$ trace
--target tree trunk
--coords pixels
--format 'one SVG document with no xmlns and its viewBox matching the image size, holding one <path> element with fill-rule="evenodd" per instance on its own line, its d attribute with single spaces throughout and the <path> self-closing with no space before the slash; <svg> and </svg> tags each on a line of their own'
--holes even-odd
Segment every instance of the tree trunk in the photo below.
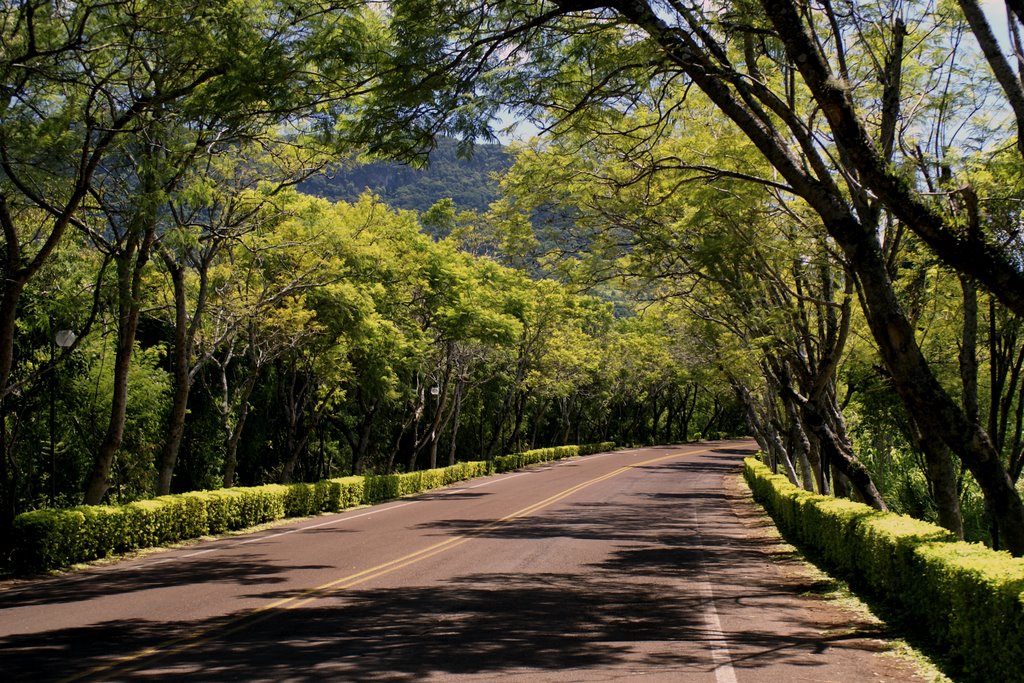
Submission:
<svg viewBox="0 0 1024 683">
<path fill-rule="evenodd" d="M 124 250 L 116 256 L 118 289 L 118 305 L 117 344 L 115 356 L 113 392 L 108 427 L 104 438 L 95 456 L 85 489 L 84 504 L 95 505 L 101 503 L 110 485 L 110 472 L 113 461 L 123 439 L 128 399 L 130 369 L 141 307 L 143 272 L 148 261 L 155 238 L 156 230 L 155 208 L 151 207 L 152 214 L 138 217 L 145 222 L 140 230 L 132 226 L 132 233 Z"/>
<path fill-rule="evenodd" d="M 795 402 L 784 398 L 786 409 L 790 422 L 790 438 L 791 448 L 795 453 L 796 459 L 799 464 L 803 488 L 810 491 L 814 491 L 815 475 L 812 468 L 809 455 L 810 449 L 810 441 L 803 428 L 799 413 L 799 409 Z"/>
<path fill-rule="evenodd" d="M 365 468 L 365 462 L 369 449 L 370 440 L 379 404 L 378 400 L 373 400 L 370 406 L 366 406 L 361 390 L 356 388 L 358 402 L 361 412 L 361 417 L 355 431 L 340 423 L 340 429 L 348 442 L 352 453 L 352 467 L 351 472 L 353 476 L 361 475 Z"/>
<path fill-rule="evenodd" d="M 704 425 L 702 433 L 706 438 L 710 433 L 712 428 L 721 415 L 722 409 L 721 403 L 717 397 L 712 396 L 713 406 L 712 413 Z M 694 405 L 697 397 L 695 389 L 694 400 Z"/>
<path fill-rule="evenodd" d="M 525 413 L 525 406 L 528 398 L 524 392 L 520 392 L 515 401 L 515 417 L 513 430 L 509 440 L 510 450 L 521 451 L 521 430 Z"/>
<path fill-rule="evenodd" d="M 1003 90 L 1014 113 L 1018 129 L 1018 149 L 1024 154 L 1024 87 L 1003 52 L 998 40 L 993 33 L 980 4 L 975 0 L 957 0 L 992 71 Z M 1007 3 L 1008 9 L 1011 3 Z"/>
<path fill-rule="evenodd" d="M 878 491 L 866 467 L 854 455 L 848 441 L 839 429 L 830 424 L 825 414 L 831 409 L 824 399 L 817 402 L 812 402 L 800 396 L 790 387 L 784 385 L 783 390 L 800 405 L 803 424 L 815 435 L 827 461 L 843 475 L 847 478 L 862 500 L 870 506 L 883 511 L 888 509 L 884 499 Z M 833 476 L 834 487 L 838 496 L 840 480 Z"/>
<path fill-rule="evenodd" d="M 949 449 L 943 441 L 930 432 L 923 432 L 911 419 L 911 429 L 918 446 L 925 458 L 925 471 L 937 512 L 939 525 L 955 533 L 959 538 L 963 538 L 963 527 L 956 470 L 953 464 L 952 457 Z"/>
<path fill-rule="evenodd" d="M 902 402 L 923 430 L 933 430 L 961 459 L 979 483 L 999 523 L 1007 548 L 1016 556 L 1024 555 L 1024 506 L 986 432 L 970 422 L 938 383 L 896 298 L 876 233 L 859 222 L 827 172 L 816 178 L 808 173 L 807 166 L 793 155 L 774 129 L 757 116 L 731 88 L 726 75 L 707 62 L 706 54 L 683 32 L 674 31 L 645 3 L 621 3 L 616 9 L 649 33 L 690 76 L 696 85 L 736 124 L 798 194 L 819 214 L 829 234 L 836 240 L 859 279 L 867 321 Z M 860 171 L 859 182 L 872 188 L 891 210 L 958 271 L 977 277 L 1012 310 L 1024 313 L 1024 279 L 1016 266 L 987 252 L 986 247 L 948 233 L 940 216 L 909 195 L 905 182 L 890 171 L 858 121 L 848 94 L 838 86 L 806 32 L 793 3 L 763 3 L 790 55 L 828 117 L 833 134 Z M 744 83 L 734 79 L 731 86 L 745 87 Z"/>
<path fill-rule="evenodd" d="M 172 400 L 168 422 L 168 433 L 161 452 L 158 472 L 157 495 L 170 494 L 171 482 L 181 443 L 184 435 L 189 396 L 192 382 L 190 362 L 191 350 L 188 337 L 187 306 L 183 269 L 167 262 L 168 271 L 171 275 L 174 299 L 175 325 L 172 349 L 172 373 L 173 389 Z"/>
<path fill-rule="evenodd" d="M 164 495 L 170 492 L 171 481 L 184 434 L 191 388 L 197 371 L 208 357 L 193 363 L 193 352 L 200 321 L 206 307 L 209 259 L 205 257 L 200 261 L 199 284 L 193 315 L 189 316 L 187 306 L 187 296 L 184 266 L 175 262 L 169 253 L 161 251 L 164 263 L 171 277 L 174 300 L 174 342 L 172 348 L 173 395 L 168 424 L 168 434 L 161 452 L 157 494 Z"/>
<path fill-rule="evenodd" d="M 287 484 L 293 481 L 296 467 L 301 456 L 305 453 L 309 438 L 318 423 L 319 410 L 316 415 L 307 415 L 307 410 L 316 393 L 315 379 L 299 363 L 295 358 L 289 360 L 288 378 L 286 392 L 282 399 L 282 405 L 286 419 L 285 448 L 285 457 L 280 478 L 281 483 Z"/>
<path fill-rule="evenodd" d="M 452 432 L 447 464 L 450 466 L 456 464 L 457 448 L 457 439 L 460 425 L 464 386 L 463 382 L 456 380 L 456 385 L 454 401 L 454 410 Z"/>
<path fill-rule="evenodd" d="M 816 479 L 817 491 L 820 495 L 829 495 L 830 491 L 828 473 L 828 464 L 821 452 L 820 446 L 814 437 L 805 433 L 809 440 L 809 446 L 808 457 L 811 463 L 811 467 Z"/>
<path fill-rule="evenodd" d="M 224 488 L 232 488 L 235 484 L 237 461 L 237 449 L 249 412 L 249 399 L 255 387 L 259 374 L 259 367 L 251 368 L 239 394 L 236 398 L 237 408 L 237 414 L 234 423 L 231 422 L 231 414 L 236 411 L 231 404 L 225 366 L 222 366 L 222 402 L 221 409 L 222 427 L 225 439 L 225 448 L 223 482 Z"/>
<path fill-rule="evenodd" d="M 8 383 L 13 365 L 13 355 L 17 321 L 18 306 L 25 282 L 13 279 L 9 272 L 4 272 L 5 278 L 2 297 L 0 301 L 0 391 L 5 397 L 8 390 Z"/>
<path fill-rule="evenodd" d="M 683 397 L 682 403 L 680 408 L 681 430 L 681 438 L 683 442 L 689 442 L 690 426 L 691 420 L 695 410 L 698 389 L 696 385 L 692 385 L 693 392 L 690 394 L 691 385 L 688 385 Z M 745 401 L 741 401 L 749 410 L 753 410 Z M 748 411 L 748 419 L 750 414 Z"/>
<path fill-rule="evenodd" d="M 6 558 L 13 545 L 13 523 L 16 516 L 16 499 L 13 472 L 13 464 L 10 459 L 8 449 L 8 431 L 4 404 L 6 400 L 5 396 L 0 395 L 0 505 L 2 509 L 0 513 L 0 557 Z"/>
</svg>

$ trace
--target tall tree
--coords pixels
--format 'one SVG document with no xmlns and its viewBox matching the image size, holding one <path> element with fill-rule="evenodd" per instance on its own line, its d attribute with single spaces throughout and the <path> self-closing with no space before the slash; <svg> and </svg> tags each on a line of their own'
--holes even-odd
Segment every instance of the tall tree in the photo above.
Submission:
<svg viewBox="0 0 1024 683">
<path fill-rule="evenodd" d="M 966 233 L 892 162 L 906 143 L 910 123 L 899 124 L 910 87 L 905 66 L 917 53 L 958 32 L 958 19 L 940 11 L 917 14 L 917 5 L 849 5 L 841 14 L 829 3 L 804 7 L 788 0 L 727 4 L 715 8 L 677 3 L 664 6 L 643 2 L 566 2 L 502 3 L 495 9 L 470 2 L 446 2 L 443 21 L 414 27 L 400 8 L 394 14 L 408 48 L 394 55 L 417 66 L 411 73 L 445 74 L 444 79 L 415 78 L 414 83 L 427 87 L 457 84 L 460 93 L 488 90 L 515 104 L 546 105 L 556 120 L 595 110 L 610 123 L 625 110 L 646 108 L 657 115 L 629 136 L 642 148 L 644 138 L 671 131 L 678 83 L 695 86 L 733 123 L 771 165 L 780 191 L 804 199 L 845 258 L 872 333 L 898 394 L 916 423 L 956 453 L 981 486 L 1013 554 L 1024 554 L 1024 505 L 986 431 L 939 382 L 896 295 L 880 235 L 895 221 L 918 235 L 946 263 L 985 286 L 1012 311 L 1024 311 L 1024 275 L 1016 265 L 1016 238 L 1005 245 L 986 232 Z M 471 107 L 462 107 L 454 117 L 440 108 L 414 111 L 399 99 L 391 104 L 424 124 L 410 127 L 414 132 L 458 126 Z M 417 139 L 385 125 L 380 127 L 382 143 L 404 144 Z M 530 64 L 507 78 L 498 66 L 499 56 Z M 960 58 L 959 44 L 953 41 L 945 54 Z M 918 32 L 927 38 L 908 44 L 907 32 Z M 423 0 L 408 3 L 423 15 Z"/>
<path fill-rule="evenodd" d="M 199 155 L 214 153 L 232 140 L 265 133 L 268 127 L 314 115 L 324 123 L 344 111 L 346 98 L 362 88 L 368 78 L 364 48 L 369 49 L 371 14 L 356 3 L 276 2 L 210 5 L 182 0 L 149 0 L 145 2 L 83 2 L 64 7 L 46 2 L 19 3 L 4 15 L 4 81 L 13 85 L 0 113 L 0 163 L 3 169 L 0 217 L 7 243 L 3 295 L 0 301 L 0 399 L 9 393 L 19 295 L 71 226 L 96 227 L 90 216 L 100 211 L 114 185 L 123 195 L 138 190 L 136 243 L 129 239 L 122 263 L 145 267 L 158 234 L 160 194 Z M 109 461 L 117 447 L 122 400 L 114 400 L 108 443 L 101 449 L 86 497 L 90 503 L 102 498 Z M 130 349 L 132 307 L 125 298 L 123 349 Z M 144 161 L 140 175 L 112 176 L 125 169 L 124 158 Z M 189 17 L 188 21 L 173 23 L 167 17 Z M 188 141 L 185 149 L 175 148 L 184 137 Z M 123 283 L 134 278 L 125 271 Z"/>
</svg>

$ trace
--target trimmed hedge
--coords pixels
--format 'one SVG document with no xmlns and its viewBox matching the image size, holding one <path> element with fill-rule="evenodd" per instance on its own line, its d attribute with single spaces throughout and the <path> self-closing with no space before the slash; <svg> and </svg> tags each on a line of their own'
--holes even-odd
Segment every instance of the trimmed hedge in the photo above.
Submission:
<svg viewBox="0 0 1024 683">
<path fill-rule="evenodd" d="M 287 517 L 302 517 L 380 502 L 448 485 L 495 471 L 502 472 L 538 462 L 614 449 L 613 442 L 589 445 L 542 449 L 495 459 L 493 466 L 484 461 L 463 462 L 447 467 L 400 474 L 343 477 L 319 482 L 224 489 L 165 496 L 118 506 L 81 506 L 69 509 L 32 511 L 18 516 L 14 524 L 14 552 L 11 559 L 12 569 L 19 573 L 30 573 L 60 568 L 117 554 L 250 527 Z"/>
<path fill-rule="evenodd" d="M 613 450 L 615 445 L 613 442 L 601 442 L 601 443 L 582 445 L 572 445 L 539 449 L 532 450 L 521 453 L 498 457 L 494 458 L 494 470 L 499 473 L 517 469 L 534 464 L 549 461 Z"/>
<path fill-rule="evenodd" d="M 766 508 L 785 537 L 816 552 L 830 569 L 901 611 L 935 641 L 972 680 L 1024 681 L 1024 560 L 980 545 L 962 542 L 945 529 L 907 516 L 880 512 L 857 502 L 817 495 L 798 488 L 754 458 L 746 458 L 744 474 L 756 500 Z"/>
</svg>

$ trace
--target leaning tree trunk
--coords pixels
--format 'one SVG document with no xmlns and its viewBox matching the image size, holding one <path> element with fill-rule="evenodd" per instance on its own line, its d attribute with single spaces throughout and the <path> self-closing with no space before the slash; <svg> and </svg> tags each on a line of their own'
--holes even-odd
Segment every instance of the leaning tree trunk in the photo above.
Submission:
<svg viewBox="0 0 1024 683">
<path fill-rule="evenodd" d="M 888 510 L 887 505 L 875 485 L 866 466 L 855 457 L 847 440 L 830 424 L 825 414 L 829 409 L 824 400 L 815 403 L 800 396 L 789 386 L 782 389 L 797 402 L 801 409 L 801 421 L 816 437 L 827 461 L 849 480 L 851 484 L 865 503 L 879 510 Z M 834 487 L 838 489 L 838 482 L 834 479 Z"/>
<path fill-rule="evenodd" d="M 868 309 L 867 320 L 898 394 L 907 410 L 920 429 L 939 439 L 960 456 L 964 465 L 974 476 L 982 490 L 1002 531 L 1002 537 L 1008 550 L 1016 556 L 1024 555 L 1024 506 L 991 440 L 978 423 L 967 418 L 960 407 L 950 398 L 933 374 L 916 341 L 914 331 L 901 311 L 883 266 L 876 256 L 881 250 L 865 254 L 863 248 L 849 251 L 858 255 L 857 267 Z M 871 238 L 866 236 L 860 241 L 867 242 Z"/>
<path fill-rule="evenodd" d="M 914 438 L 925 459 L 925 471 L 937 512 L 939 525 L 955 533 L 958 537 L 963 538 L 964 534 L 956 470 L 948 446 L 933 433 L 920 430 L 911 419 L 911 427 Z"/>
<path fill-rule="evenodd" d="M 786 410 L 790 420 L 790 443 L 799 464 L 803 488 L 810 491 L 814 492 L 814 483 L 817 478 L 812 466 L 809 454 L 811 447 L 810 440 L 805 432 L 799 416 L 799 409 L 795 402 L 784 398 Z"/>
<path fill-rule="evenodd" d="M 813 208 L 848 260 L 851 269 L 859 278 L 866 319 L 902 402 L 921 427 L 938 435 L 960 458 L 978 482 L 1001 527 L 1007 548 L 1015 555 L 1024 555 L 1024 505 L 986 432 L 977 423 L 972 424 L 938 382 L 915 339 L 914 332 L 898 302 L 886 268 L 882 248 L 872 227 L 861 223 L 828 172 L 813 176 L 804 161 L 793 154 L 781 136 L 747 105 L 756 86 L 719 70 L 685 31 L 675 31 L 644 2 L 616 4 L 617 10 L 649 34 L 723 113 L 733 121 L 798 194 Z M 952 237 L 937 229 L 934 213 L 911 195 L 904 181 L 895 177 L 860 123 L 847 89 L 836 87 L 834 76 L 805 29 L 794 3 L 761 3 L 791 57 L 828 117 L 832 133 L 860 172 L 857 183 L 871 188 L 894 213 L 958 270 L 978 277 L 1013 311 L 1024 312 L 1024 289 L 1016 286 L 1021 274 L 1010 264 L 979 255 L 978 244 Z M 800 131 L 803 122 L 789 123 L 791 130 Z"/>
</svg>

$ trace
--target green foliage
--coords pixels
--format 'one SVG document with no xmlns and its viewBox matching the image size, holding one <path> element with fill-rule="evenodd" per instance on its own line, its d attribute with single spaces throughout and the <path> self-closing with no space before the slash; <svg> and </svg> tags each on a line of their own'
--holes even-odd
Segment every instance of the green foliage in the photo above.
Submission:
<svg viewBox="0 0 1024 683">
<path fill-rule="evenodd" d="M 363 504 L 372 504 L 440 487 L 487 474 L 491 471 L 486 461 L 469 461 L 442 468 L 407 473 L 360 477 L 347 477 L 316 482 L 226 489 L 165 496 L 120 506 L 83 506 L 62 510 L 45 509 L 24 513 L 16 518 L 14 528 L 15 552 L 12 558 L 12 569 L 21 573 L 46 571 L 137 549 L 158 546 L 249 527 L 287 517 L 302 517 L 341 510 Z M 534 450 L 503 460 L 497 468 L 499 472 L 534 463 L 613 449 L 614 443 L 604 443 Z"/>
<path fill-rule="evenodd" d="M 332 485 L 328 499 L 328 510 L 335 511 L 357 506 L 362 503 L 365 493 L 365 478 L 360 476 L 353 476 L 330 480 Z"/>
<path fill-rule="evenodd" d="M 797 488 L 752 457 L 745 460 L 744 475 L 756 499 L 770 513 L 785 537 L 810 549 L 832 569 L 904 612 L 910 620 L 943 647 L 973 680 L 1024 680 L 1018 663 L 1024 658 L 1024 560 L 974 544 L 957 541 L 953 534 L 934 525 L 902 515 L 879 512 L 859 503 L 817 495 Z"/>
<path fill-rule="evenodd" d="M 597 444 L 571 445 L 530 450 L 521 453 L 495 457 L 494 462 L 494 468 L 496 472 L 506 472 L 539 463 L 613 450 L 616 445 L 612 442 L 602 442 Z"/>
<path fill-rule="evenodd" d="M 170 383 L 167 371 L 161 367 L 166 354 L 162 346 L 144 348 L 136 344 L 128 379 L 128 402 L 123 440 L 112 469 L 112 498 L 121 503 L 154 495 L 155 458 L 163 437 Z M 74 409 L 80 417 L 76 425 L 75 438 L 68 438 L 67 458 L 80 461 L 83 471 L 104 437 L 109 419 L 114 381 L 114 358 L 113 339 L 89 336 L 80 348 L 88 369 L 79 377 L 73 380 L 63 402 Z"/>
<path fill-rule="evenodd" d="M 701 393 L 693 419 L 683 420 L 681 384 L 710 385 L 705 373 L 686 359 L 688 343 L 667 311 L 656 308 L 640 323 L 632 310 L 551 280 L 537 280 L 493 260 L 459 252 L 455 240 L 432 241 L 413 212 L 395 210 L 366 193 L 355 204 L 334 203 L 254 182 L 265 166 L 251 151 L 237 150 L 219 157 L 214 168 L 190 175 L 182 194 L 168 200 L 187 221 L 161 236 L 160 256 L 144 275 L 143 311 L 129 379 L 124 446 L 114 459 L 107 502 L 125 503 L 154 494 L 154 462 L 163 459 L 177 361 L 172 273 L 183 267 L 185 303 L 196 336 L 183 344 L 193 383 L 184 415 L 184 436 L 173 472 L 172 491 L 330 478 L 341 473 L 411 471 L 430 465 L 426 456 L 502 455 L 536 446 L 610 439 L 621 442 L 681 441 L 716 415 L 710 391 Z M 105 297 L 91 332 L 57 315 L 65 305 L 51 292 L 88 290 L 101 261 L 90 243 L 75 243 L 30 290 L 32 355 L 37 366 L 49 361 L 49 319 L 78 330 L 81 340 L 55 373 L 56 506 L 76 505 L 109 420 L 113 390 L 113 335 L 100 335 L 101 322 L 110 329 L 115 311 Z M 48 504 L 50 489 L 47 422 L 24 418 L 13 450 L 21 473 L 15 513 Z M 47 409 L 48 383 L 39 381 L 22 398 L 6 400 L 25 416 Z M 442 204 L 428 218 L 440 224 L 462 220 Z M 75 301 L 75 321 L 86 315 L 92 300 Z M 61 268 L 85 254 L 71 274 Z M 433 386 L 446 390 L 435 399 L 428 391 Z"/>
<path fill-rule="evenodd" d="M 23 514 L 16 518 L 14 527 L 15 543 L 15 551 L 12 557 L 12 565 L 15 571 L 28 572 L 47 570 L 65 566 L 77 560 L 80 555 L 79 545 L 85 523 L 85 515 L 79 510 L 54 510 L 44 509 Z"/>
<path fill-rule="evenodd" d="M 330 503 L 340 499 L 340 495 L 331 491 L 341 489 L 331 481 L 321 481 L 314 483 L 296 483 L 287 485 L 284 497 L 284 516 L 289 518 L 311 516 L 330 509 Z"/>
</svg>

